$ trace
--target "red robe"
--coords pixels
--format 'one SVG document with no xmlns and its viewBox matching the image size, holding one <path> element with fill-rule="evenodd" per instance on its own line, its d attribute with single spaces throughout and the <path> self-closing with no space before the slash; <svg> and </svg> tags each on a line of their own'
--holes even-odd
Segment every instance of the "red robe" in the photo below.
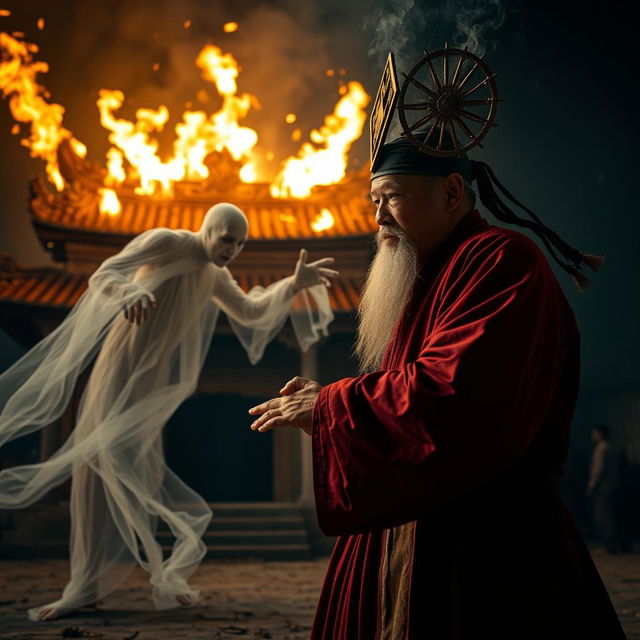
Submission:
<svg viewBox="0 0 640 640">
<path fill-rule="evenodd" d="M 311 638 L 351 640 L 395 639 L 472 640 L 485 637 L 494 640 L 616 639 L 625 638 L 613 607 L 586 548 L 559 497 L 559 481 L 568 446 L 579 375 L 579 338 L 573 314 L 544 256 L 533 242 L 518 232 L 490 226 L 475 211 L 467 215 L 421 271 L 408 304 L 396 328 L 380 371 L 339 381 L 322 388 L 313 416 L 314 486 L 319 524 L 326 534 L 340 536 L 334 548 L 317 611 Z"/>
</svg>

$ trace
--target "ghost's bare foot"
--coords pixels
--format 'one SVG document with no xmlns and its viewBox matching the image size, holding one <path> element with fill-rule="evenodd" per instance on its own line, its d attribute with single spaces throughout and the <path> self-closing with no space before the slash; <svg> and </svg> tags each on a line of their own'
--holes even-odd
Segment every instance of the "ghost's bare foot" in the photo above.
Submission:
<svg viewBox="0 0 640 640">
<path fill-rule="evenodd" d="M 58 618 L 59 614 L 57 609 L 50 607 L 45 607 L 40 610 L 38 614 L 38 618 L 43 621 L 54 620 Z"/>
<path fill-rule="evenodd" d="M 45 606 L 35 609 L 29 611 L 29 618 L 36 621 L 52 621 L 70 614 L 74 610 L 67 608 L 57 607 L 49 605 L 45 605 Z"/>
<path fill-rule="evenodd" d="M 194 602 L 192 596 L 188 595 L 184 594 L 186 595 L 182 595 L 176 596 L 176 600 L 183 606 L 188 607 L 186 606 L 191 606 Z"/>
</svg>

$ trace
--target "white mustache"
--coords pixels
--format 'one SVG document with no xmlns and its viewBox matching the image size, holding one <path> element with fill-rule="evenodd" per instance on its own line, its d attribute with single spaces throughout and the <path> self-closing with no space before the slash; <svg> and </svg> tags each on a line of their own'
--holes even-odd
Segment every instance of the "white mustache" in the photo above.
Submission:
<svg viewBox="0 0 640 640">
<path fill-rule="evenodd" d="M 381 244 L 382 241 L 386 235 L 386 237 L 391 236 L 400 239 L 407 237 L 401 229 L 394 227 L 387 226 L 383 227 L 380 227 L 376 235 L 377 244 Z"/>
</svg>

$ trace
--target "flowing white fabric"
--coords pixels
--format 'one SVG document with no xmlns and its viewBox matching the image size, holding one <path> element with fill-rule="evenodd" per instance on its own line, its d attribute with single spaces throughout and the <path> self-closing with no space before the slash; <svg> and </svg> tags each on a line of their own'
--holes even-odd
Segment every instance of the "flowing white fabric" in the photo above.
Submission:
<svg viewBox="0 0 640 640">
<path fill-rule="evenodd" d="M 0 472 L 0 508 L 24 508 L 73 475 L 71 497 L 70 579 L 60 599 L 49 606 L 63 613 L 104 597 L 126 578 L 137 561 L 150 575 L 154 604 L 159 610 L 179 606 L 175 596 L 188 595 L 195 600 L 198 594 L 186 582 L 207 551 L 201 539 L 212 515 L 206 502 L 166 467 L 162 447 L 161 429 L 182 401 L 194 392 L 221 307 L 227 314 L 253 364 L 260 358 L 268 341 L 278 332 L 290 314 L 303 350 L 324 334 L 333 317 L 324 285 L 313 286 L 294 296 L 290 277 L 245 295 L 227 270 L 207 261 L 206 242 L 221 231 L 220 215 L 207 215 L 199 233 L 156 229 L 141 234 L 115 256 L 105 261 L 90 279 L 88 289 L 62 324 L 0 377 L 0 444 L 48 425 L 63 413 L 81 371 L 97 356 L 78 410 L 75 430 L 61 449 L 42 463 L 9 468 Z M 137 327 L 126 321 L 121 310 L 145 295 L 158 304 L 145 323 Z M 170 555 L 165 559 L 155 536 L 158 519 L 164 522 L 176 538 Z M 29 616 L 37 618 L 39 610 L 34 609 Z"/>
</svg>

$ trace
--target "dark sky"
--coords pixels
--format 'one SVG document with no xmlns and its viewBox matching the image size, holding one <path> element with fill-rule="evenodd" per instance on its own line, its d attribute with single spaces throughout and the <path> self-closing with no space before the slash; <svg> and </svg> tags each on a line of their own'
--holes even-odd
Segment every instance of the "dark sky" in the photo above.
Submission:
<svg viewBox="0 0 640 640">
<path fill-rule="evenodd" d="M 256 94 L 262 102 L 262 112 L 246 122 L 256 125 L 264 139 L 287 152 L 288 130 L 281 119 L 289 110 L 299 113 L 305 131 L 320 124 L 338 98 L 335 82 L 324 75 L 325 68 L 347 68 L 348 78 L 360 80 L 372 95 L 377 87 L 379 53 L 368 54 L 380 20 L 391 20 L 384 33 L 397 41 L 401 60 L 418 61 L 422 48 L 439 49 L 444 38 L 458 44 L 463 36 L 453 28 L 451 16 L 464 14 L 478 29 L 489 66 L 499 73 L 498 86 L 503 101 L 498 110 L 499 127 L 488 136 L 484 150 L 471 155 L 491 164 L 501 181 L 571 244 L 587 252 L 607 254 L 606 268 L 594 277 L 594 285 L 587 294 L 578 295 L 566 275 L 558 275 L 578 318 L 583 338 L 583 394 L 577 420 L 607 419 L 616 398 L 640 412 L 640 382 L 638 374 L 640 313 L 637 188 L 632 186 L 638 144 L 637 69 L 634 22 L 621 2 L 574 2 L 422 1 L 307 0 L 208 2 L 201 0 L 91 0 L 0 2 L 15 15 L 0 19 L 0 29 L 25 31 L 28 39 L 41 45 L 41 57 L 52 66 L 45 80 L 54 101 L 66 106 L 65 125 L 89 145 L 91 158 L 100 162 L 107 147 L 106 133 L 99 125 L 95 101 L 99 88 L 123 89 L 131 105 L 153 107 L 162 102 L 179 109 L 202 85 L 192 59 L 207 39 L 233 53 L 241 64 L 240 89 Z M 42 171 L 42 162 L 30 158 L 9 131 L 13 123 L 5 103 L 0 103 L 0 193 L 0 251 L 8 251 L 24 264 L 46 264 L 47 257 L 38 246 L 27 216 L 27 185 L 29 177 Z M 220 27 L 230 19 L 240 23 L 238 33 L 226 36 Z M 359 142 L 353 156 L 366 163 L 366 140 Z M 39 32 L 35 25 L 38 17 L 45 18 L 46 28 Z M 193 21 L 189 31 L 182 27 L 185 18 Z M 152 72 L 154 62 L 160 62 L 160 71 Z M 399 14 L 405 21 L 392 22 Z"/>
</svg>

